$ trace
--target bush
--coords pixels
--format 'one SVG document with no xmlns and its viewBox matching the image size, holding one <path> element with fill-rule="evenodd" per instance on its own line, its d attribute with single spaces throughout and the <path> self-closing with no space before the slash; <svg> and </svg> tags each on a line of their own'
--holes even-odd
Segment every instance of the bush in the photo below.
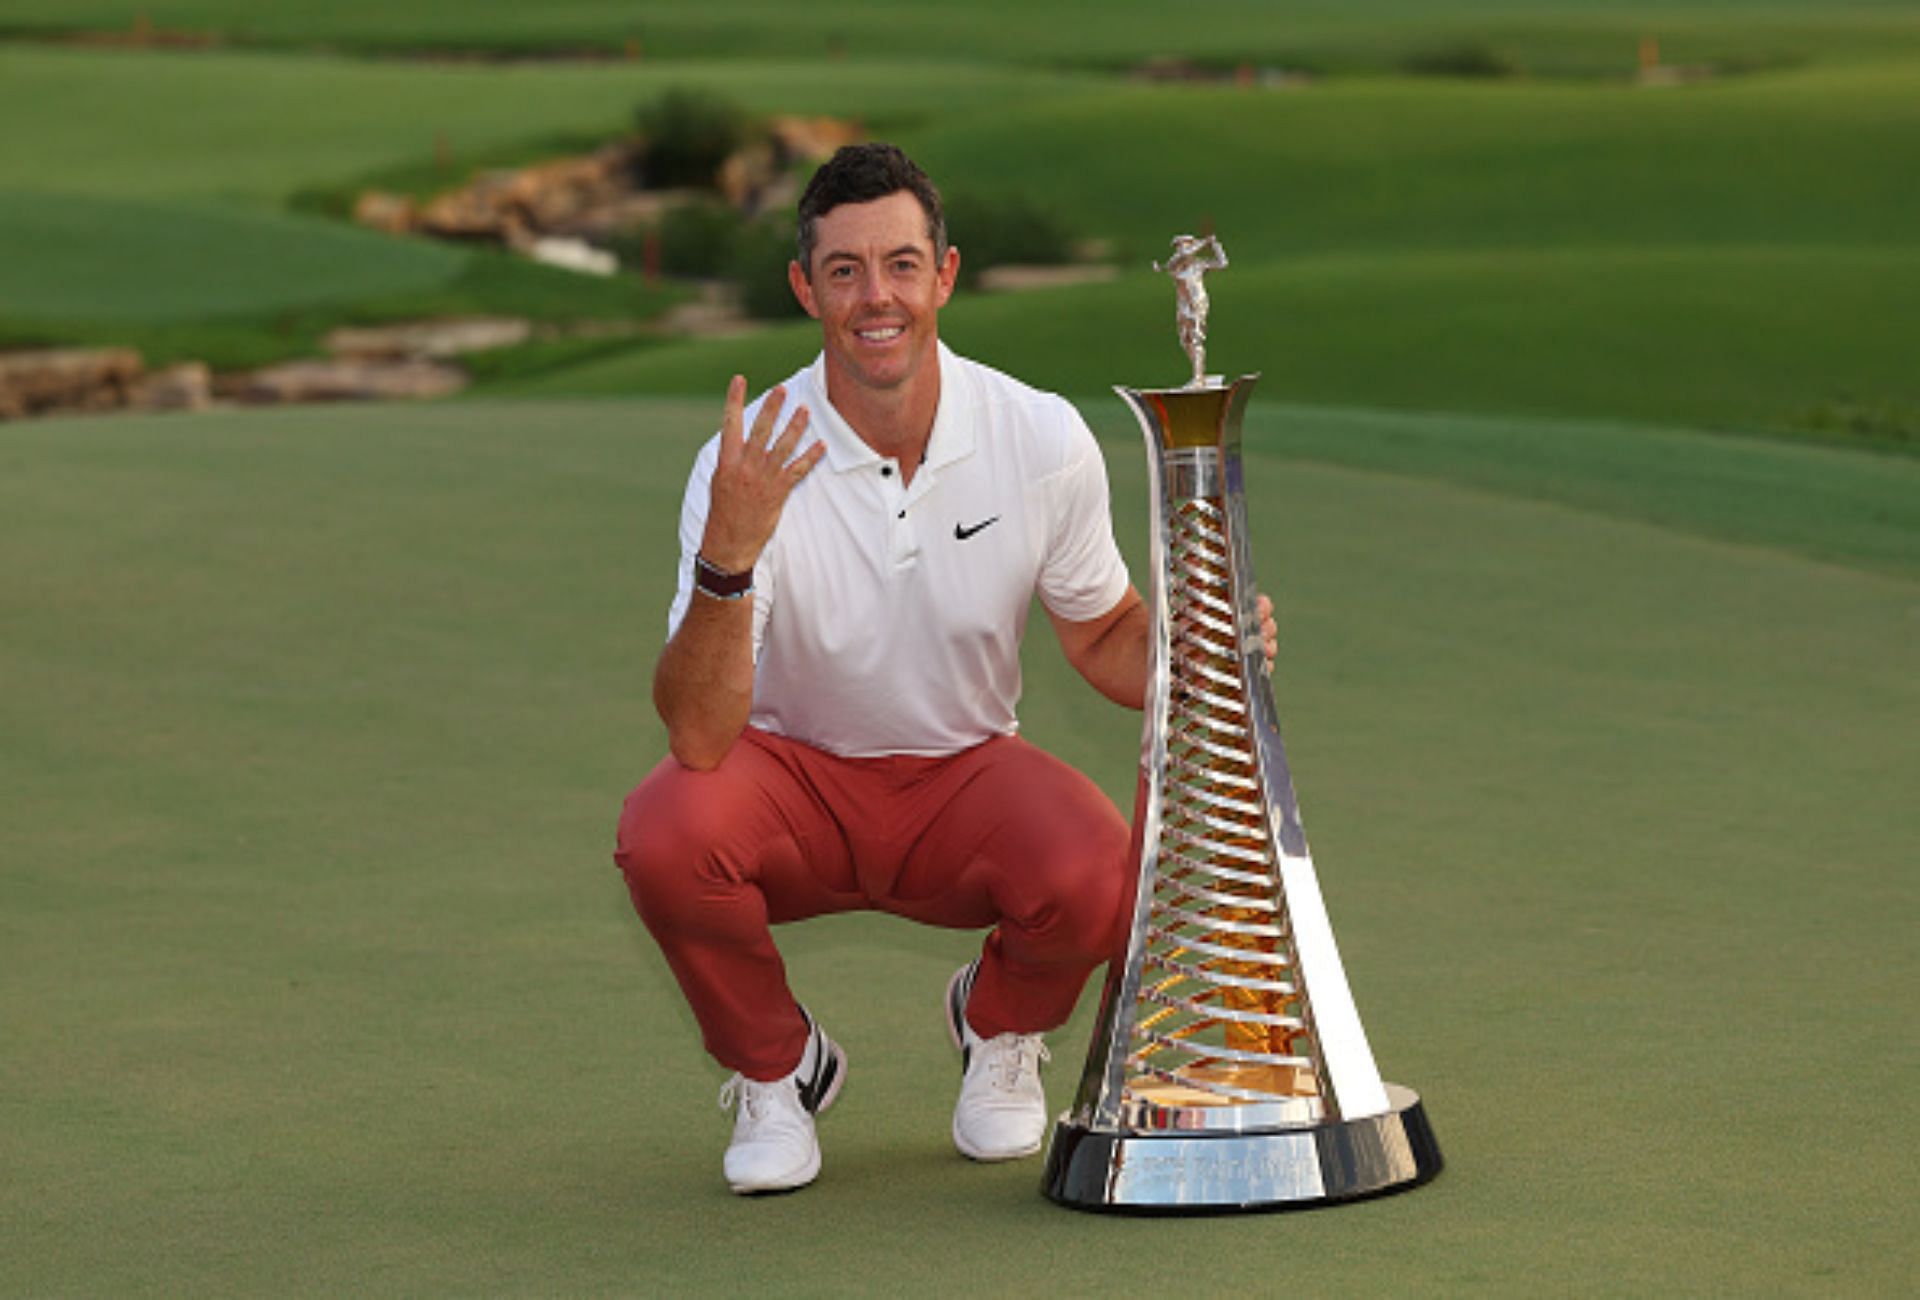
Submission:
<svg viewBox="0 0 1920 1300">
<path fill-rule="evenodd" d="M 1073 261 L 1073 238 L 1063 220 L 1025 196 L 992 197 L 962 192 L 945 196 L 949 241 L 962 250 L 961 283 L 972 284 L 983 270 L 999 265 L 1056 265 Z"/>
<path fill-rule="evenodd" d="M 1893 399 L 1865 400 L 1843 397 L 1819 405 L 1803 413 L 1794 423 L 1811 432 L 1829 437 L 1858 438 L 1920 448 L 1920 405 Z"/>
<path fill-rule="evenodd" d="M 1465 44 L 1414 52 L 1402 61 L 1402 70 L 1411 75 L 1474 78 L 1504 78 L 1520 75 L 1523 69 L 1515 60 L 1487 46 L 1475 44 Z"/>
<path fill-rule="evenodd" d="M 706 90 L 674 87 L 663 94 L 661 98 L 636 110 L 636 123 L 647 144 L 641 163 L 646 184 L 661 188 L 688 186 L 712 189 L 719 166 L 746 141 L 751 123 L 746 111 L 730 100 Z"/>
<path fill-rule="evenodd" d="M 649 243 L 657 243 L 658 272 L 669 277 L 710 278 L 725 276 L 730 266 L 742 220 L 734 210 L 720 203 L 701 202 L 681 205 L 668 210 L 656 225 L 618 235 L 607 242 L 625 266 L 638 270 L 647 264 Z"/>
<path fill-rule="evenodd" d="M 793 235 L 790 222 L 780 219 L 743 225 L 738 232 L 730 274 L 738 287 L 742 309 L 755 318 L 773 320 L 787 319 L 805 314 L 789 287 L 787 269 L 795 254 Z"/>
<path fill-rule="evenodd" d="M 694 203 L 674 208 L 665 214 L 658 228 L 662 272 L 671 275 L 708 277 L 724 275 L 732 262 L 744 222 L 738 212 L 723 204 Z"/>
</svg>

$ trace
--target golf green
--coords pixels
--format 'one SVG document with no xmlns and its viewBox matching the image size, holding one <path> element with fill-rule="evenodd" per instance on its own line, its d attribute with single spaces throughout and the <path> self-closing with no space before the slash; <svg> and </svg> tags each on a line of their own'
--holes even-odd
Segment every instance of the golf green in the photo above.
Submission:
<svg viewBox="0 0 1920 1300">
<path fill-rule="evenodd" d="M 714 417 L 710 401 L 471 402 L 0 426 L 0 1001 L 7 1029 L 0 1057 L 0 1294 L 1110 1294 L 1177 1288 L 1226 1293 L 1906 1293 L 1916 1277 L 1912 1120 L 1914 947 L 1920 537 L 1888 498 L 1920 465 L 1842 452 L 1654 431 L 1612 444 L 1613 490 L 1556 489 L 1582 442 L 1553 429 L 1293 408 L 1261 427 L 1248 461 L 1259 576 L 1281 609 L 1278 699 L 1315 855 L 1360 1007 L 1384 1074 L 1422 1092 L 1449 1166 L 1412 1195 L 1304 1215 L 1144 1221 L 1073 1214 L 1039 1198 L 1037 1163 L 972 1166 L 946 1135 L 957 1071 L 937 1013 L 943 980 L 975 940 L 869 916 L 808 923 L 783 935 L 796 988 L 851 1054 L 850 1086 L 824 1121 L 820 1183 L 783 1199 L 737 1200 L 720 1180 L 719 1082 L 609 860 L 617 804 L 663 749 L 646 690 L 665 615 L 681 472 Z M 1140 721 L 1097 700 L 1040 632 L 1029 646 L 1026 730 L 1128 799 Z M 1121 536 L 1137 567 L 1146 527 L 1138 446 L 1099 404 L 1084 404 L 1106 432 Z M 1064 1106 L 1086 1047 L 1088 1004 L 1054 1040 L 1049 1095 Z M 1820 519 L 1884 518 L 1871 548 L 1817 546 Z M 1669 458 L 1699 488 L 1632 510 Z M 1770 524 L 1785 473 L 1820 509 Z"/>
</svg>

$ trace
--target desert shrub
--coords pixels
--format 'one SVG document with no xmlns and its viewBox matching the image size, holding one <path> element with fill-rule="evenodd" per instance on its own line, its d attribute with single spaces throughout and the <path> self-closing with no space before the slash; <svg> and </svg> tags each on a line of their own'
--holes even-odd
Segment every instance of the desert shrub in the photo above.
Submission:
<svg viewBox="0 0 1920 1300">
<path fill-rule="evenodd" d="M 1461 44 L 1417 51 L 1406 56 L 1401 63 L 1402 70 L 1411 75 L 1426 76 L 1476 78 L 1504 78 L 1520 75 L 1524 69 L 1514 59 L 1488 46 L 1477 44 Z"/>
<path fill-rule="evenodd" d="M 712 186 L 721 163 L 746 141 L 752 124 L 745 110 L 727 98 L 704 89 L 673 88 L 636 111 L 636 123 L 647 144 L 640 164 L 646 184 L 659 188 Z"/>
<path fill-rule="evenodd" d="M 647 265 L 649 245 L 657 246 L 658 272 L 671 277 L 706 278 L 725 276 L 729 269 L 741 220 L 736 211 L 720 203 L 698 202 L 673 207 L 655 224 L 612 237 L 606 242 L 624 266 L 638 270 Z"/>
<path fill-rule="evenodd" d="M 783 218 L 757 221 L 741 227 L 736 238 L 730 276 L 738 288 L 742 308 L 752 317 L 773 320 L 786 319 L 805 314 L 789 288 L 787 268 L 795 254 L 791 223 Z"/>
<path fill-rule="evenodd" d="M 1829 437 L 1856 438 L 1920 447 L 1920 405 L 1888 398 L 1862 400 L 1850 397 L 1841 397 L 1822 403 L 1803 412 L 1795 424 L 1802 429 Z"/>
<path fill-rule="evenodd" d="M 732 207 L 716 203 L 692 203 L 673 208 L 665 214 L 659 225 L 661 268 L 666 274 L 699 277 L 719 276 L 726 273 L 733 259 L 743 223 L 741 216 Z"/>
<path fill-rule="evenodd" d="M 950 241 L 962 250 L 961 282 L 973 283 L 982 271 L 997 265 L 1053 265 L 1072 261 L 1074 239 L 1065 221 L 1036 201 L 1021 195 L 990 196 L 961 191 L 944 196 Z"/>
</svg>

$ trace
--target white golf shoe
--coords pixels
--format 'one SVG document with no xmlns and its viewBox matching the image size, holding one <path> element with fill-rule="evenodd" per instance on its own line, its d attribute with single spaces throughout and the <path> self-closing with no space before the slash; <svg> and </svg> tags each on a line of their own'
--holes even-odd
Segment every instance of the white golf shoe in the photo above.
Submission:
<svg viewBox="0 0 1920 1300">
<path fill-rule="evenodd" d="M 740 1194 L 786 1191 L 807 1185 L 817 1176 L 822 1162 L 813 1118 L 833 1103 L 846 1077 L 846 1054 L 808 1016 L 809 1041 L 800 1066 L 791 1074 L 773 1082 L 760 1082 L 736 1073 L 721 1087 L 720 1108 L 735 1110 L 735 1130 L 722 1163 L 730 1189 Z"/>
<path fill-rule="evenodd" d="M 960 1153 L 977 1161 L 999 1161 L 1029 1156 L 1039 1151 L 1047 1128 L 1047 1104 L 1039 1073 L 1041 1063 L 1051 1058 L 1039 1034 L 1005 1034 L 982 1040 L 965 1020 L 965 1009 L 979 964 L 973 961 L 956 972 L 948 985 L 946 1006 L 949 1034 L 963 1058 L 963 1080 L 952 1123 L 952 1137 Z"/>
</svg>

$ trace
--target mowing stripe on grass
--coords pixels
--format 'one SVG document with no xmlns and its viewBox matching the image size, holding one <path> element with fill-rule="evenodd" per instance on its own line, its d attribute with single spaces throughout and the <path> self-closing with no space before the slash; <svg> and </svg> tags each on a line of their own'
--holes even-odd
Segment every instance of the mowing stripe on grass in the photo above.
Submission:
<svg viewBox="0 0 1920 1300">
<path fill-rule="evenodd" d="M 1523 250 L 1334 256 L 1230 269 L 1213 283 L 1208 363 L 1217 372 L 1263 371 L 1262 401 L 1577 417 L 1733 430 L 1818 431 L 1864 416 L 1873 442 L 1910 445 L 1920 426 L 1920 370 L 1913 365 L 1909 340 L 1920 336 L 1920 248 L 1729 248 Z M 960 350 L 1058 392 L 1101 394 L 1113 383 L 1179 383 L 1185 373 L 1171 327 L 1171 293 L 1163 277 L 1138 275 L 1120 281 L 1030 294 L 960 296 L 942 314 L 942 333 Z M 818 327 L 803 322 L 741 339 L 652 348 L 541 376 L 512 390 L 541 394 L 718 393 L 736 370 L 758 385 L 781 379 L 818 350 Z"/>
<path fill-rule="evenodd" d="M 1088 87 L 1088 77 L 926 58 L 848 65 L 784 59 L 534 64 L 505 67 L 365 61 L 330 56 L 239 52 L 109 51 L 0 44 L 0 119 L 35 122 L 35 130 L 12 132 L 0 157 L 0 188 L 44 189 L 124 196 L 216 195 L 278 200 L 312 185 L 337 185 L 374 171 L 446 158 L 450 184 L 462 180 L 475 155 L 562 135 L 617 136 L 632 129 L 634 109 L 678 85 L 707 86 L 757 111 L 857 115 L 872 125 L 1010 99 L 1031 101 Z"/>
<path fill-rule="evenodd" d="M 167 30 L 218 34 L 235 41 L 374 49 L 621 52 L 631 40 L 651 60 L 772 54 L 909 56 L 931 48 L 1001 60 L 1126 64 L 1172 53 L 1228 67 L 1243 61 L 1298 67 L 1377 71 L 1423 60 L 1428 67 L 1625 76 L 1633 71 L 1639 39 L 1651 33 L 1662 37 L 1669 62 L 1769 66 L 1810 58 L 1863 58 L 1920 43 L 1900 0 L 1851 0 L 1843 5 L 1787 0 L 1691 0 L 1598 7 L 1589 0 L 1460 0 L 1442 7 L 1414 0 L 1216 0 L 1205 25 L 1157 0 L 1107 0 L 1094 23 L 1076 0 L 976 0 L 963 9 L 929 5 L 905 10 L 884 0 L 820 0 L 799 10 L 758 0 L 575 0 L 561 5 L 529 6 L 510 0 L 471 0 L 454 11 L 419 1 L 347 0 L 324 6 L 262 6 L 243 0 L 177 0 L 160 11 L 147 0 L 11 0 L 4 21 L 15 30 L 129 29 L 149 17 Z"/>
<path fill-rule="evenodd" d="M 419 240 L 396 240 L 355 226 L 204 202 L 163 203 L 38 192 L 0 191 L 0 245 L 9 251 L 0 261 L 0 315 L 10 323 L 33 320 L 149 323 L 259 314 L 321 303 L 403 295 L 443 285 L 464 269 L 472 254 L 456 247 Z"/>
</svg>

